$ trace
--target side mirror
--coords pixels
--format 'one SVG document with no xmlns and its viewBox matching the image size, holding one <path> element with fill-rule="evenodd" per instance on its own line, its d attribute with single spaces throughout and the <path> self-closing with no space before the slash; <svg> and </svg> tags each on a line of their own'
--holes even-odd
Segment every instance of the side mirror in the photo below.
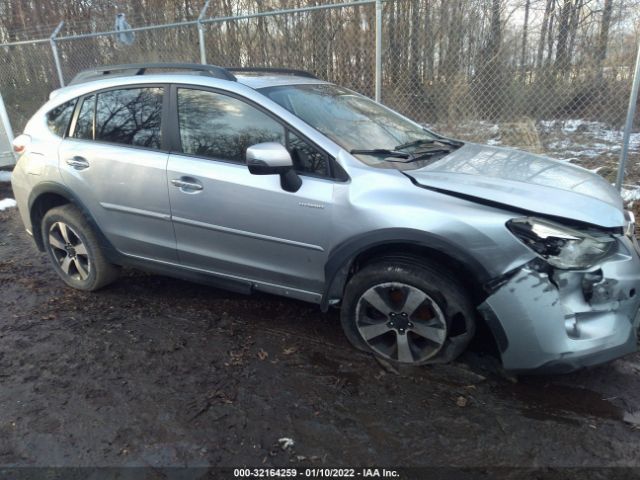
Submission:
<svg viewBox="0 0 640 480">
<path fill-rule="evenodd" d="M 285 147 L 279 143 L 275 142 L 266 142 L 250 146 L 246 152 L 246 162 L 251 174 L 258 175 L 280 175 L 281 187 L 285 190 L 291 192 L 296 192 L 302 184 L 302 181 L 293 168 L 293 162 L 289 153 Z"/>
</svg>

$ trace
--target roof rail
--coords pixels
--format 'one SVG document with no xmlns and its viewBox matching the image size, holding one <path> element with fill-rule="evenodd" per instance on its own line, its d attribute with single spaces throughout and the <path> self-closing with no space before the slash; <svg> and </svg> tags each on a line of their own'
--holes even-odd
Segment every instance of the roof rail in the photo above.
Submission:
<svg viewBox="0 0 640 480">
<path fill-rule="evenodd" d="M 186 70 L 199 72 L 212 77 L 232 81 L 236 81 L 236 77 L 225 68 L 213 65 L 194 64 L 186 63 L 146 63 L 144 64 L 128 64 L 99 67 L 82 71 L 75 76 L 69 85 L 82 83 L 90 81 L 102 79 L 111 76 L 123 76 L 144 75 L 148 69 Z"/>
<path fill-rule="evenodd" d="M 267 74 L 271 73 L 280 74 L 285 74 L 303 77 L 307 78 L 318 79 L 318 77 L 309 72 L 303 70 L 283 68 L 259 67 L 227 67 L 226 70 L 230 72 L 245 73 L 258 73 Z"/>
</svg>

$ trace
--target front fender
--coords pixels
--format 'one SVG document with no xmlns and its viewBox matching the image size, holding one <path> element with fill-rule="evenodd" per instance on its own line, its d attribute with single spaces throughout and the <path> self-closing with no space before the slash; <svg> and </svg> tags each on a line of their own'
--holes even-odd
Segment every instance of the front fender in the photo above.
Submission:
<svg viewBox="0 0 640 480">
<path fill-rule="evenodd" d="M 490 275 L 480 262 L 470 255 L 466 250 L 447 239 L 432 233 L 414 229 L 404 228 L 389 228 L 361 234 L 348 239 L 338 245 L 330 252 L 328 261 L 325 265 L 325 287 L 320 305 L 322 311 L 327 311 L 332 301 L 340 299 L 354 260 L 367 251 L 387 245 L 403 245 L 424 248 L 439 252 L 446 258 L 451 258 L 464 266 L 478 284 L 483 284 L 490 280 Z"/>
</svg>

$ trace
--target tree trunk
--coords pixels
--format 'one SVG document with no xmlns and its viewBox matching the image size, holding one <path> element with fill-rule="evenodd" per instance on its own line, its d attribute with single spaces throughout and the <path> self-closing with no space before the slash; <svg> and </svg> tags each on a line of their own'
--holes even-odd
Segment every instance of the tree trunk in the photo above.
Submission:
<svg viewBox="0 0 640 480">
<path fill-rule="evenodd" d="M 556 71 L 560 77 L 564 77 L 568 69 L 570 60 L 568 54 L 568 42 L 570 30 L 570 20 L 572 16 L 573 0 L 564 0 L 558 23 L 558 32 L 556 52 L 555 67 Z"/>
<path fill-rule="evenodd" d="M 571 59 L 574 53 L 576 42 L 577 32 L 580 18 L 583 6 L 583 0 L 575 0 L 575 4 L 573 10 L 570 26 L 570 34 L 568 50 L 568 57 Z"/>
<path fill-rule="evenodd" d="M 546 38 L 552 12 L 553 8 L 553 4 L 554 0 L 547 0 L 542 23 L 540 36 L 538 45 L 538 49 L 536 59 L 536 69 L 541 71 L 543 64 L 543 58 Z"/>
<path fill-rule="evenodd" d="M 478 107 L 485 117 L 491 120 L 496 121 L 500 118 L 503 111 L 503 93 L 505 90 L 505 66 L 502 57 L 501 47 L 502 41 L 501 4 L 502 0 L 492 0 L 491 5 L 491 17 L 488 35 L 483 52 L 479 69 L 477 81 L 478 101 Z"/>
<path fill-rule="evenodd" d="M 613 0 L 605 0 L 604 5 L 603 12 L 598 39 L 595 50 L 595 66 L 597 78 L 600 80 L 603 76 L 604 61 L 606 57 L 608 44 L 610 26 L 613 6 Z"/>
<path fill-rule="evenodd" d="M 526 0 L 525 6 L 525 10 L 523 28 L 522 38 L 521 55 L 520 61 L 521 79 L 525 81 L 527 68 L 527 63 L 526 54 L 527 56 L 528 27 L 530 7 L 530 0 Z"/>
</svg>

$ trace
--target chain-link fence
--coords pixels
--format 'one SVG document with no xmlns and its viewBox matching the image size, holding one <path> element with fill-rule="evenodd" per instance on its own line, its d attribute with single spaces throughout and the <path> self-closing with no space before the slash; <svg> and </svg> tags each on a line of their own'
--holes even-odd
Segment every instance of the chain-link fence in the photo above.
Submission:
<svg viewBox="0 0 640 480">
<path fill-rule="evenodd" d="M 168 62 L 199 63 L 197 26 L 192 25 L 168 27 L 135 32 L 135 39 L 132 45 L 124 45 L 118 42 L 116 35 L 97 35 L 89 37 L 75 36 L 56 40 L 59 51 L 62 72 L 65 80 L 69 81 L 78 73 L 83 70 L 102 65 L 110 65 L 134 63 L 151 63 Z"/>
<path fill-rule="evenodd" d="M 15 131 L 19 132 L 23 129 L 26 122 L 48 97 L 49 93 L 54 89 L 59 87 L 51 49 L 48 40 L 43 42 L 12 45 L 0 45 L 0 88 L 11 123 Z"/>
<path fill-rule="evenodd" d="M 53 41 L 47 38 L 36 42 L 0 45 L 0 86 L 15 130 L 20 131 L 31 114 L 60 83 L 53 51 L 57 52 L 62 80 L 69 81 L 78 71 L 100 65 L 143 62 L 207 62 L 224 66 L 283 67 L 303 69 L 374 98 L 377 83 L 383 103 L 444 134 L 471 141 L 523 148 L 567 160 L 597 171 L 613 182 L 621 148 L 638 40 L 635 31 L 634 0 L 590 0 L 524 0 L 517 2 L 502 0 L 453 0 L 441 3 L 431 0 L 359 0 L 337 5 L 320 5 L 311 1 L 307 7 L 274 11 L 261 10 L 263 3 L 236 0 L 245 9 L 226 16 L 206 6 L 185 22 L 151 26 L 134 26 L 135 39 L 130 46 L 117 42 L 117 32 L 86 33 L 64 26 Z M 628 179 L 640 182 L 640 133 L 630 134 Z M 380 38 L 382 47 L 377 63 L 376 40 Z M 377 29 L 376 12 L 380 11 L 381 29 Z"/>
<path fill-rule="evenodd" d="M 375 1 L 363 4 L 336 8 L 318 8 L 290 11 L 275 15 L 247 16 L 236 19 L 210 20 L 204 24 L 207 59 L 210 63 L 224 65 L 262 67 L 283 67 L 307 70 L 319 77 L 337 83 L 373 97 L 375 88 Z"/>
<path fill-rule="evenodd" d="M 591 2 L 591 18 L 579 8 L 582 2 L 559 1 L 535 2 L 528 1 L 514 2 L 513 10 L 505 13 L 503 1 L 481 2 L 452 0 L 435 8 L 432 3 L 416 1 L 404 2 L 385 2 L 382 102 L 439 131 L 463 139 L 496 145 L 513 146 L 567 160 L 598 172 L 614 182 L 619 160 L 635 62 L 637 39 L 631 24 L 624 21 L 623 1 L 616 5 L 620 10 L 607 19 L 604 12 L 596 9 L 610 7 L 612 2 Z M 631 136 L 628 174 L 632 181 L 640 181 L 640 133 Z M 605 39 L 602 29 L 610 30 Z"/>
</svg>

